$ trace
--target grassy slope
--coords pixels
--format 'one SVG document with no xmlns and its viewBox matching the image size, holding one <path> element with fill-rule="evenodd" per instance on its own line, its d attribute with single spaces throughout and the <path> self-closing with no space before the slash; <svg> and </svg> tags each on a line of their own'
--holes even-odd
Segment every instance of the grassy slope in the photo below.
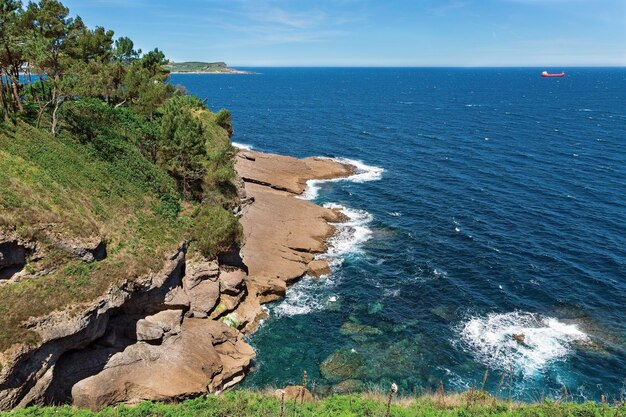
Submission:
<svg viewBox="0 0 626 417">
<path fill-rule="evenodd" d="M 183 239 L 185 219 L 172 215 L 172 205 L 177 205 L 177 195 L 174 182 L 164 173 L 154 167 L 134 147 L 119 141 L 114 162 L 107 161 L 90 145 L 81 145 L 69 138 L 55 138 L 26 124 L 21 124 L 14 128 L 0 129 L 0 227 L 16 229 L 23 238 L 33 237 L 46 245 L 46 233 L 73 238 L 105 237 L 108 242 L 108 257 L 102 261 L 90 264 L 71 259 L 58 250 L 48 247 L 48 254 L 44 260 L 27 265 L 25 270 L 32 272 L 57 266 L 55 273 L 0 287 L 0 352 L 17 342 L 36 342 L 36 335 L 23 327 L 20 323 L 32 316 L 39 316 L 75 303 L 92 300 L 103 294 L 113 282 L 140 276 L 163 265 L 164 253 L 174 250 Z"/>
<path fill-rule="evenodd" d="M 83 417 L 94 416 L 105 417 L 172 416 L 182 417 L 209 416 L 237 417 L 253 416 L 385 416 L 387 404 L 384 395 L 372 394 L 337 395 L 310 403 L 301 404 L 292 400 L 286 402 L 284 412 L 281 414 L 281 403 L 272 394 L 253 393 L 242 391 L 233 391 L 220 396 L 213 396 L 186 401 L 179 404 L 144 403 L 131 407 L 120 406 L 104 409 L 97 413 L 65 407 L 53 408 L 32 408 L 5 413 L 0 413 L 0 417 L 78 416 Z M 604 406 L 593 403 L 578 404 L 572 403 L 544 403 L 523 405 L 489 401 L 482 403 L 467 404 L 462 396 L 456 395 L 445 399 L 443 403 L 431 397 L 425 397 L 417 399 L 401 399 L 393 401 L 390 416 L 401 417 L 417 416 L 428 417 L 462 417 L 484 416 L 505 417 L 609 417 L 626 416 L 626 406 Z"/>
</svg>

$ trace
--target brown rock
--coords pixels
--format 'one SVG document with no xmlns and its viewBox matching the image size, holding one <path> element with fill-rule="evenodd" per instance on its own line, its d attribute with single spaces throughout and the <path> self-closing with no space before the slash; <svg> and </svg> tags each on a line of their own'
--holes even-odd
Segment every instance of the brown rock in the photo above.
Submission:
<svg viewBox="0 0 626 417">
<path fill-rule="evenodd" d="M 39 341 L 34 344 L 16 345 L 0 354 L 0 361 L 3 365 L 0 370 L 0 409 L 4 410 L 31 404 L 38 404 L 42 402 L 49 388 L 57 361 L 67 352 L 83 349 L 104 335 L 107 330 L 107 325 L 112 311 L 121 311 L 130 299 L 152 300 L 156 298 L 146 295 L 157 292 L 163 286 L 173 282 L 180 282 L 181 272 L 184 263 L 186 246 L 182 246 L 168 257 L 160 271 L 138 278 L 132 283 L 123 283 L 118 287 L 112 288 L 100 298 L 89 304 L 75 306 L 72 311 L 56 311 L 43 317 L 31 318 L 25 325 L 39 336 Z"/>
<path fill-rule="evenodd" d="M 136 332 L 136 339 L 139 341 L 154 341 L 159 340 L 163 337 L 164 331 L 163 327 L 156 323 L 150 322 L 144 319 L 137 321 Z"/>
<path fill-rule="evenodd" d="M 166 310 L 158 313 L 154 315 L 146 317 L 145 319 L 147 322 L 155 324 L 159 326 L 163 329 L 163 332 L 171 335 L 180 333 L 181 329 L 181 324 L 183 316 L 183 310 Z"/>
<path fill-rule="evenodd" d="M 245 151 L 243 158 L 241 152 L 236 161 L 237 172 L 244 181 L 253 182 L 300 195 L 306 187 L 306 181 L 313 179 L 326 179 L 350 176 L 354 171 L 353 167 L 335 162 L 329 159 L 315 158 L 298 159 L 293 157 L 249 151 Z"/>
<path fill-rule="evenodd" d="M 284 399 L 285 402 L 292 400 L 294 400 L 297 402 L 303 401 L 308 402 L 312 402 L 314 399 L 312 395 L 309 390 L 302 386 L 298 385 L 299 386 L 288 386 L 282 389 L 275 390 L 276 397 L 280 400 Z"/>
<path fill-rule="evenodd" d="M 323 275 L 327 275 L 331 273 L 330 267 L 327 261 L 322 259 L 318 259 L 313 261 L 308 264 L 308 273 L 313 276 L 317 277 L 321 277 Z"/>
<path fill-rule="evenodd" d="M 523 334 L 512 334 L 512 338 L 517 342 L 522 345 L 526 345 L 525 340 L 525 335 Z"/>
<path fill-rule="evenodd" d="M 86 262 L 91 262 L 104 259 L 106 256 L 106 243 L 101 237 L 91 237 L 91 238 L 79 240 L 60 240 L 54 245 L 66 251 L 72 255 Z"/>
<path fill-rule="evenodd" d="M 323 252 L 327 249 L 325 241 L 335 231 L 324 218 L 331 210 L 320 207 L 307 201 L 297 199 L 288 193 L 278 191 L 256 184 L 246 184 L 246 190 L 255 196 L 255 202 L 246 208 L 241 219 L 246 242 L 241 252 L 243 260 L 248 267 L 248 273 L 250 277 L 266 279 L 277 278 L 289 282 L 299 278 L 307 272 L 307 264 L 313 260 L 313 254 Z"/>
<path fill-rule="evenodd" d="M 175 287 L 165 295 L 164 304 L 169 307 L 176 307 L 185 309 L 190 306 L 190 301 L 188 295 L 182 287 Z"/>
<path fill-rule="evenodd" d="M 219 273 L 219 266 L 217 260 L 210 261 L 203 259 L 195 259 L 187 261 L 185 275 L 183 279 L 183 287 L 187 290 L 191 290 L 202 281 L 206 280 L 210 280 L 214 281 L 217 280 Z"/>
<path fill-rule="evenodd" d="M 245 286 L 245 281 L 247 274 L 242 270 L 238 268 L 229 268 L 227 269 L 221 269 L 219 274 L 220 290 L 221 293 L 231 295 L 238 295 L 244 290 Z"/>
<path fill-rule="evenodd" d="M 186 291 L 188 297 L 190 301 L 190 308 L 194 317 L 205 318 L 216 306 L 220 298 L 220 285 L 218 281 L 205 280 L 200 282 L 191 289 Z"/>
<path fill-rule="evenodd" d="M 197 319 L 188 319 L 183 322 L 181 335 L 166 339 L 162 345 L 136 344 L 113 356 L 100 373 L 79 382 L 72 387 L 72 396 L 75 406 L 94 410 L 109 405 L 121 402 L 133 403 L 143 400 L 165 400 L 180 399 L 215 391 L 214 381 L 221 383 L 230 381 L 245 370 L 254 356 L 254 352 L 240 337 L 237 332 L 222 323 Z M 225 340 L 214 348 L 215 337 Z"/>
<path fill-rule="evenodd" d="M 231 312 L 235 310 L 239 305 L 245 296 L 245 293 L 240 293 L 239 295 L 231 296 L 233 295 L 222 294 L 219 299 L 219 303 L 209 316 L 210 319 L 216 319 L 222 317 Z"/>
<path fill-rule="evenodd" d="M 354 167 L 323 158 L 296 159 L 291 157 L 247 151 L 240 154 L 236 161 L 236 170 L 245 183 L 239 193 L 249 201 L 241 210 L 241 221 L 244 231 L 245 243 L 240 253 L 248 271 L 247 285 L 249 294 L 256 295 L 260 303 L 274 301 L 284 296 L 287 286 L 308 272 L 319 275 L 330 272 L 326 263 L 315 261 L 315 255 L 327 251 L 326 241 L 336 230 L 328 223 L 345 221 L 346 217 L 338 210 L 324 208 L 295 197 L 306 189 L 308 179 L 327 179 L 349 176 L 354 172 Z"/>
</svg>

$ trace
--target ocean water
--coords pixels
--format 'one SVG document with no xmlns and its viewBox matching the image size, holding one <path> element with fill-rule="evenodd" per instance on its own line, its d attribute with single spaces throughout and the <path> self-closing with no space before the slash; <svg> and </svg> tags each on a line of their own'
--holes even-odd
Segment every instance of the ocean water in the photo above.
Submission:
<svg viewBox="0 0 626 417">
<path fill-rule="evenodd" d="M 579 399 L 619 398 L 626 382 L 626 69 L 569 69 L 564 79 L 542 79 L 539 69 L 280 69 L 260 68 L 257 75 L 173 75 L 171 81 L 206 99 L 211 109 L 228 108 L 234 113 L 235 142 L 255 149 L 298 156 L 323 156 L 358 161 L 359 174 L 349 180 L 313 182 L 303 197 L 320 204 L 342 207 L 349 217 L 329 244 L 333 273 L 319 281 L 306 277 L 290 289 L 286 299 L 268 305 L 271 316 L 250 340 L 259 355 L 244 385 L 262 387 L 299 383 L 304 369 L 320 392 L 387 387 L 394 381 L 404 394 L 436 389 L 442 381 L 447 392 L 480 386 L 488 368 L 487 388 L 495 392 L 503 375 L 501 395 L 529 401 L 557 395 L 563 385 Z"/>
</svg>

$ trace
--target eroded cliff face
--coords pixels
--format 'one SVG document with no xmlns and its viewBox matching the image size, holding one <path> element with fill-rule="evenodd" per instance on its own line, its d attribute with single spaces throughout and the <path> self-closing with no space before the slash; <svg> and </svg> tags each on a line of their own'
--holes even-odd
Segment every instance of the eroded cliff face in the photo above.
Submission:
<svg viewBox="0 0 626 417">
<path fill-rule="evenodd" d="M 181 244 L 180 248 L 168 257 L 160 271 L 115 287 L 97 301 L 31 320 L 25 324 L 42 338 L 36 345 L 17 345 L 2 354 L 0 377 L 0 409 L 6 409 L 36 404 L 69 403 L 94 409 L 120 402 L 132 403 L 142 400 L 172 400 L 208 393 L 219 392 L 241 380 L 255 355 L 254 351 L 243 339 L 244 333 L 253 330 L 265 314 L 257 300 L 247 290 L 247 274 L 235 266 L 199 258 L 188 259 L 186 244 Z"/>
<path fill-rule="evenodd" d="M 144 400 L 177 400 L 209 393 L 218 393 L 242 380 L 256 354 L 244 339 L 245 335 L 254 332 L 267 314 L 260 304 L 282 298 L 289 284 L 306 274 L 320 275 L 329 273 L 328 263 L 315 257 L 327 249 L 325 241 L 335 230 L 329 223 L 342 221 L 343 217 L 339 211 L 324 208 L 295 197 L 304 191 L 307 180 L 349 176 L 354 168 L 324 159 L 300 159 L 252 152 L 242 152 L 238 155 L 236 167 L 241 179 L 239 186 L 240 207 L 235 210 L 244 228 L 245 242 L 244 247 L 210 260 L 188 253 L 186 243 L 167 256 L 160 270 L 139 278 L 134 277 L 113 286 L 97 300 L 28 320 L 24 325 L 40 337 L 36 344 L 18 343 L 0 354 L 0 410 L 35 405 L 68 403 L 93 409 L 117 403 L 132 403 Z M 46 257 L 45 249 L 35 242 L 19 240 L 15 234 L 0 233 L 0 286 L 24 279 L 37 279 L 37 274 L 46 274 L 45 269 L 34 274 L 22 270 L 30 259 Z M 54 245 L 71 257 L 95 263 L 106 256 L 106 241 L 97 238 L 76 242 L 60 239 Z"/>
</svg>

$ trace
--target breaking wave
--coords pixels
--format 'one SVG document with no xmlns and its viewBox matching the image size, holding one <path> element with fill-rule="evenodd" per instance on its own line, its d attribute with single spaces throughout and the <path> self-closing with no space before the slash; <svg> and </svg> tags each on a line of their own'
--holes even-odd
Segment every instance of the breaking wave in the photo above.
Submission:
<svg viewBox="0 0 626 417">
<path fill-rule="evenodd" d="M 321 159 L 327 159 L 335 161 L 339 163 L 350 165 L 355 167 L 355 173 L 348 177 L 318 180 L 311 180 L 307 181 L 307 189 L 298 197 L 307 200 L 313 200 L 318 197 L 321 183 L 345 181 L 359 183 L 380 180 L 384 171 L 384 168 L 372 166 L 366 164 L 361 161 L 345 158 L 328 158 L 324 157 Z"/>
<path fill-rule="evenodd" d="M 567 324 L 550 317 L 546 317 L 531 313 L 518 311 L 507 313 L 492 313 L 482 317 L 473 317 L 458 327 L 462 344 L 478 361 L 493 369 L 507 370 L 512 368 L 517 372 L 529 376 L 543 369 L 552 362 L 563 359 L 570 354 L 575 343 L 589 341 L 588 336 L 574 324 Z"/>
<path fill-rule="evenodd" d="M 252 145 L 244 144 L 236 142 L 232 142 L 232 145 L 236 148 L 244 150 L 251 150 L 253 149 Z"/>
</svg>

